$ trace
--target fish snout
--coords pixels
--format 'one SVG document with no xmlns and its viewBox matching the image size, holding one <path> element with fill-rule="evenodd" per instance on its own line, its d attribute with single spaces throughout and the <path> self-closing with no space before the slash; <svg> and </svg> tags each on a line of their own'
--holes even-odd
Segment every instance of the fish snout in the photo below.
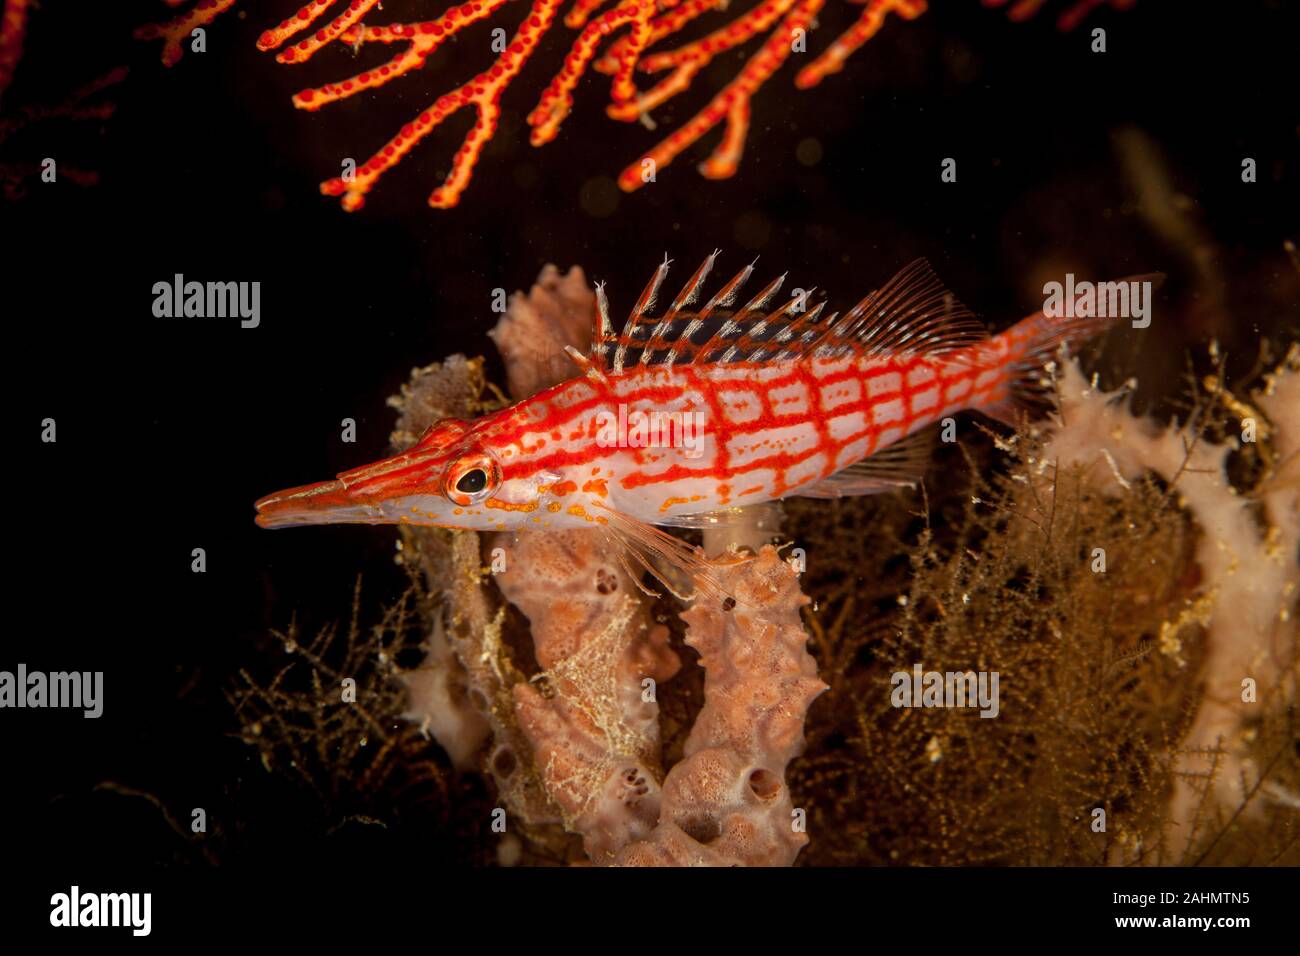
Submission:
<svg viewBox="0 0 1300 956">
<path fill-rule="evenodd" d="M 255 502 L 257 524 L 264 528 L 273 528 L 346 523 L 374 523 L 384 520 L 381 511 L 373 505 L 356 500 L 341 480 L 330 480 L 282 490 L 263 497 Z"/>
<path fill-rule="evenodd" d="M 417 516 L 426 519 L 423 523 L 439 523 L 431 519 L 441 519 L 440 506 L 445 504 L 438 490 L 446 464 L 445 455 L 419 450 L 400 454 L 340 473 L 335 479 L 282 490 L 255 501 L 258 525 L 267 528 L 332 524 L 366 524 L 411 523 Z"/>
</svg>

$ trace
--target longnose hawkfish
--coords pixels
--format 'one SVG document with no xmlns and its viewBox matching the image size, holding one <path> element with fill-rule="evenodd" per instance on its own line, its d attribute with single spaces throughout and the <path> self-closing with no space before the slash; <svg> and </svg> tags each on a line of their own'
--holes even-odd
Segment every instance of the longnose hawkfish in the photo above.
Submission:
<svg viewBox="0 0 1300 956">
<path fill-rule="evenodd" d="M 754 269 L 752 263 L 698 307 L 716 252 L 704 262 L 661 316 L 655 314 L 655 301 L 670 264 L 665 259 L 641 295 L 621 333 L 615 334 L 603 285 L 597 287 L 593 338 L 588 356 L 567 347 L 580 375 L 475 421 L 444 419 L 433 424 L 416 444 L 395 456 L 339 474 L 336 479 L 277 492 L 255 502 L 262 527 L 344 523 L 428 525 L 471 530 L 599 528 L 616 537 L 635 564 L 669 584 L 656 569 L 662 561 L 709 587 L 710 567 L 698 553 L 662 527 L 699 528 L 736 520 L 743 508 L 791 496 L 822 498 L 870 494 L 917 483 L 929 460 L 934 424 L 962 410 L 974 410 L 1012 424 L 1024 402 L 1042 391 L 1043 369 L 1059 347 L 1082 341 L 1105 329 L 1116 317 L 1087 315 L 1096 309 L 1065 309 L 1059 318 L 1039 311 L 993 337 L 941 284 L 924 259 L 913 263 L 841 316 L 799 290 L 784 305 L 773 307 L 783 275 L 738 309 L 732 305 Z"/>
</svg>

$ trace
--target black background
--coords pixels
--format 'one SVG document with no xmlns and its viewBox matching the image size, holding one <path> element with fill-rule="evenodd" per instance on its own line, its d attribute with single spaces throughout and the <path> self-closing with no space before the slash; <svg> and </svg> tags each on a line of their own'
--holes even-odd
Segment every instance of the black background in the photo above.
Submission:
<svg viewBox="0 0 1300 956">
<path fill-rule="evenodd" d="M 743 164 L 734 179 L 711 183 L 694 172 L 717 132 L 604 215 L 593 215 L 621 168 L 700 107 L 742 61 L 723 56 L 685 96 L 656 112 L 660 134 L 603 118 L 607 78 L 589 76 L 557 141 L 535 150 L 522 123 L 572 35 L 558 26 L 505 96 L 503 124 L 457 209 L 437 212 L 424 204 L 470 120 L 461 115 L 379 182 L 363 211 L 348 215 L 316 189 L 346 155 L 363 159 L 436 96 L 486 64 L 486 24 L 441 51 L 423 72 L 311 115 L 291 109 L 290 93 L 356 71 L 350 55 L 327 49 L 307 66 L 283 67 L 253 47 L 258 32 L 297 5 L 265 2 L 210 27 L 207 52 L 162 69 L 159 44 L 130 40 L 135 20 L 108 4 L 46 4 L 31 17 L 27 51 L 3 108 L 54 99 L 110 67 L 129 62 L 130 79 L 104 96 L 119 106 L 109 122 L 35 126 L 3 147 L 28 158 L 49 155 L 100 171 L 98 187 L 32 185 L 27 199 L 1 206 L 6 344 L 10 618 L 0 668 L 104 670 L 105 716 L 92 722 L 70 712 L 7 711 L 0 718 L 5 799 L 0 846 L 67 864 L 143 866 L 171 856 L 155 812 L 91 792 L 104 779 L 148 789 L 176 808 L 229 804 L 233 780 L 262 770 L 235 740 L 221 690 L 295 612 L 305 631 L 347 615 L 358 570 L 376 602 L 395 593 L 391 530 L 356 527 L 265 533 L 252 525 L 252 500 L 269 491 L 322 478 L 382 455 L 393 420 L 384 403 L 413 368 L 457 351 L 491 355 L 492 290 L 526 288 L 547 261 L 607 280 L 616 313 L 628 307 L 666 250 L 685 274 L 715 246 L 735 269 L 758 254 L 763 268 L 830 291 L 837 304 L 866 291 L 916 256 L 927 255 L 951 289 L 999 329 L 1037 306 L 1044 261 L 1099 279 L 1163 269 L 1171 274 L 1165 302 L 1187 295 L 1185 266 L 1136 216 L 1111 143 L 1113 130 L 1134 123 L 1160 144 L 1177 188 L 1192 198 L 1230 284 L 1227 310 L 1111 337 L 1108 377 L 1139 376 L 1156 393 L 1177 385 L 1186 351 L 1217 335 L 1247 368 L 1261 333 L 1295 327 L 1298 300 L 1280 246 L 1296 229 L 1295 4 L 1142 2 L 1130 13 L 1101 12 L 1074 33 L 1058 34 L 1050 16 L 1014 25 L 1001 12 L 954 0 L 911 22 L 896 20 L 813 92 L 795 91 L 789 65 L 758 94 Z M 179 272 L 188 279 L 261 281 L 262 325 L 153 318 L 151 286 Z M 808 43 L 818 53 L 858 12 L 835 2 Z M 812 167 L 798 162 L 795 148 L 812 137 L 823 155 Z M 388 0 L 382 20 L 402 20 L 421 4 Z M 1108 53 L 1089 52 L 1091 26 L 1108 29 Z M 1241 183 L 1242 157 L 1258 158 L 1259 183 Z M 57 419 L 58 444 L 38 441 L 38 422 Z M 228 863 L 276 857 L 254 842 Z M 358 420 L 357 445 L 338 440 L 343 417 Z M 939 162 L 957 158 L 958 183 L 940 183 Z M 192 548 L 207 549 L 208 573 L 190 573 Z M 411 858 L 409 846 L 384 846 L 395 865 Z"/>
</svg>

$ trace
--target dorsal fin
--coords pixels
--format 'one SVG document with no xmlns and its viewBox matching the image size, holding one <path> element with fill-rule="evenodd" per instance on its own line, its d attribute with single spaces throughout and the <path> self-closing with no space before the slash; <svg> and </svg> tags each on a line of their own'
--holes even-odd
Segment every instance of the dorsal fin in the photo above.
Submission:
<svg viewBox="0 0 1300 956">
<path fill-rule="evenodd" d="M 684 353 L 689 353 L 688 361 L 693 361 L 699 347 L 693 341 L 693 336 L 720 310 L 729 309 L 742 287 L 753 273 L 755 263 L 751 263 L 735 276 L 694 315 L 685 323 L 673 344 L 673 348 L 667 360 L 667 364 L 672 365 L 678 357 Z M 710 263 L 718 255 L 716 251 L 710 258 Z"/>
<path fill-rule="evenodd" d="M 610 350 L 616 341 L 610 316 L 609 302 L 605 290 L 605 283 L 601 281 L 595 285 L 595 296 L 597 309 L 590 350 L 590 360 L 593 366 L 602 372 L 608 369 Z"/>
<path fill-rule="evenodd" d="M 945 288 L 925 259 L 917 259 L 905 267 L 880 289 L 868 295 L 829 329 L 819 347 L 834 349 L 848 345 L 869 355 L 938 354 L 961 348 L 988 337 L 987 331 L 971 312 Z"/>
<path fill-rule="evenodd" d="M 564 350 L 575 364 L 583 371 L 587 379 L 599 386 L 603 387 L 609 385 L 608 380 L 603 371 L 590 359 L 580 353 L 577 349 L 570 345 L 565 345 Z"/>
<path fill-rule="evenodd" d="M 833 313 L 824 319 L 826 300 L 812 301 L 815 290 L 796 289 L 789 300 L 773 311 L 771 306 L 787 276 L 776 277 L 749 302 L 733 311 L 731 306 L 755 268 L 751 262 L 697 312 L 687 311 L 699 300 L 703 286 L 719 255 L 716 250 L 702 263 L 662 315 L 654 315 L 654 306 L 672 260 L 665 259 L 645 288 L 618 336 L 613 331 L 603 284 L 596 286 L 597 314 L 591 352 L 593 368 L 618 374 L 630 365 L 657 365 L 791 361 L 811 356 L 832 358 L 850 354 L 880 355 L 935 354 L 952 351 L 988 337 L 988 333 L 975 318 L 940 282 L 924 258 L 913 262 L 843 315 Z"/>
<path fill-rule="evenodd" d="M 700 288 L 721 251 L 716 249 L 701 265 L 691 277 L 654 328 L 648 340 L 641 349 L 640 364 L 649 364 L 651 359 L 659 350 L 668 349 L 670 353 L 664 364 L 672 365 L 676 356 L 676 352 L 665 338 L 675 321 L 684 309 L 692 305 L 698 300 Z"/>
<path fill-rule="evenodd" d="M 657 324 L 656 320 L 648 314 L 654 307 L 658 292 L 667 274 L 672 261 L 666 257 L 643 291 L 627 320 L 622 333 L 616 341 L 612 366 L 612 370 L 617 373 L 623 371 L 628 348 L 641 348 L 644 340 L 648 339 L 648 332 L 652 325 Z M 637 342 L 638 337 L 642 339 L 642 343 Z"/>
</svg>

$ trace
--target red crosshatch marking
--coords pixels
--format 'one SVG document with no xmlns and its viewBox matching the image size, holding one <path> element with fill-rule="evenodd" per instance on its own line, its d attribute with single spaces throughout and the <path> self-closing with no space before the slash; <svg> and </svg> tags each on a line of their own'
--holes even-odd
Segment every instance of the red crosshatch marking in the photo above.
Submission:
<svg viewBox="0 0 1300 956">
<path fill-rule="evenodd" d="M 656 366 L 634 366 L 623 373 L 627 386 L 619 388 L 618 402 L 647 411 L 679 410 L 692 399 L 706 407 L 705 436 L 713 439 L 714 455 L 649 473 L 633 468 L 618 480 L 626 488 L 668 483 L 687 477 L 727 480 L 758 470 L 775 469 L 778 495 L 794 486 L 785 484 L 789 470 L 818 455 L 826 456 L 822 471 L 799 480 L 802 485 L 845 467 L 838 456 L 845 447 L 865 437 L 870 439 L 866 454 L 876 451 L 875 440 L 886 428 L 902 429 L 900 439 L 960 408 L 979 404 L 1005 385 L 1007 375 L 999 375 L 990 385 L 972 389 L 957 407 L 945 397 L 950 386 L 996 368 L 982 361 L 984 344 L 942 357 L 915 356 L 850 361 L 791 360 L 787 372 L 764 382 L 755 375 L 738 379 L 716 374 L 722 368 L 731 373 L 747 364 L 679 366 L 667 372 Z M 575 431 L 591 433 L 584 423 L 609 407 L 609 397 L 599 394 L 586 379 L 563 383 L 535 398 L 535 415 L 519 416 L 513 426 L 492 429 L 492 444 L 528 446 L 534 434 Z M 503 470 L 507 478 L 624 456 L 628 450 L 585 441 L 580 445 L 515 456 Z M 733 439 L 797 425 L 800 420 L 818 435 L 814 444 L 798 453 L 778 452 L 734 466 L 727 450 Z M 807 411 L 801 416 L 776 413 L 771 394 L 795 384 L 803 386 Z M 824 388 L 851 380 L 858 381 L 861 399 L 825 410 Z M 733 418 L 732 407 L 719 393 L 754 393 L 761 407 L 756 418 L 750 412 Z M 865 428 L 838 440 L 831 436 L 827 421 L 862 414 Z M 900 402 L 899 420 L 877 423 L 872 412 L 881 406 Z M 871 396 L 869 383 L 885 376 L 897 376 L 899 388 Z M 912 409 L 913 397 L 938 390 L 935 401 L 919 413 Z M 910 372 L 932 367 L 934 376 L 915 386 L 909 384 Z M 750 365 L 755 373 L 770 366 Z"/>
</svg>

